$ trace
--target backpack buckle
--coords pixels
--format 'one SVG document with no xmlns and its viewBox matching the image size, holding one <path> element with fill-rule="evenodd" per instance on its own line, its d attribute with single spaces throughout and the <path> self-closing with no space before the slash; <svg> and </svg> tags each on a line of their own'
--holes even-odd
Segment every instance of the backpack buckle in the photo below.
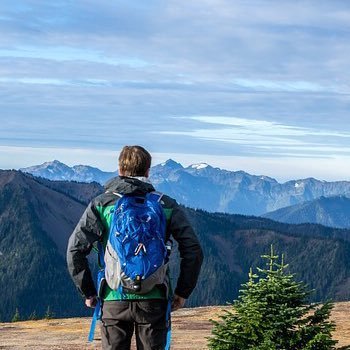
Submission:
<svg viewBox="0 0 350 350">
<path fill-rule="evenodd" d="M 147 251 L 146 248 L 143 243 L 139 243 L 134 252 L 135 254 L 135 256 L 139 254 L 141 250 L 142 249 L 146 255 Z"/>
</svg>

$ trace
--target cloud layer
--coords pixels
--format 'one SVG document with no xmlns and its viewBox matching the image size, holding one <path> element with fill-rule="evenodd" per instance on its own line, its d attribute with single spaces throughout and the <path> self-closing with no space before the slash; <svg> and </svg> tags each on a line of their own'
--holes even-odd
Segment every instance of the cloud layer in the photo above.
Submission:
<svg viewBox="0 0 350 350">
<path fill-rule="evenodd" d="M 141 143 L 156 153 L 180 154 L 186 160 L 189 154 L 208 157 L 231 156 L 252 158 L 284 158 L 335 159 L 349 156 L 349 112 L 350 80 L 348 75 L 350 58 L 350 5 L 340 0 L 283 2 L 272 0 L 215 0 L 130 2 L 97 0 L 80 1 L 62 0 L 51 2 L 20 0 L 0 3 L 0 146 L 9 147 L 53 149 L 93 149 L 99 152 L 118 149 L 126 143 Z M 33 164 L 38 159 L 33 152 Z"/>
</svg>

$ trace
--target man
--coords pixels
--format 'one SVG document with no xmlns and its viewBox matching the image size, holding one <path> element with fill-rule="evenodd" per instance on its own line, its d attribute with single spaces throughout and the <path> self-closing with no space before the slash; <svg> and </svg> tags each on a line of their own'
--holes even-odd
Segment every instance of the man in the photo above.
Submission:
<svg viewBox="0 0 350 350">
<path fill-rule="evenodd" d="M 107 242 L 113 209 L 123 195 L 143 196 L 155 190 L 148 179 L 151 165 L 151 156 L 142 146 L 125 146 L 119 155 L 119 176 L 110 180 L 106 185 L 106 192 L 100 195 L 91 201 L 71 236 L 68 243 L 67 256 L 68 269 L 77 288 L 85 298 L 85 304 L 89 307 L 95 307 L 97 300 L 97 294 L 88 263 L 87 256 L 96 242 L 101 242 L 105 248 Z M 138 350 L 163 350 L 166 344 L 167 326 L 166 319 L 169 289 L 169 281 L 167 277 L 162 284 L 157 285 L 149 292 L 145 294 L 134 294 L 126 291 L 112 290 L 107 284 L 102 293 L 102 324 L 101 328 L 103 349 L 114 350 L 129 350 L 132 336 L 135 328 L 136 341 Z M 166 217 L 166 226 L 165 243 L 172 237 L 177 241 L 181 259 L 180 272 L 174 292 L 172 304 L 172 312 L 184 306 L 186 300 L 195 288 L 203 259 L 203 255 L 199 242 L 182 208 L 170 197 L 163 195 L 161 199 L 161 204 Z"/>
</svg>

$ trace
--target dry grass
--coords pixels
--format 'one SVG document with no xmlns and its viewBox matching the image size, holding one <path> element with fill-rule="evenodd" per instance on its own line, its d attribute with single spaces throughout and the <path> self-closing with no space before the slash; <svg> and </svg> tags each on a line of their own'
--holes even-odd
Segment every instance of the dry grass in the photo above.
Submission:
<svg viewBox="0 0 350 350">
<path fill-rule="evenodd" d="M 72 319 L 63 319 L 30 321 L 14 323 L 0 323 L 0 350 L 10 349 L 14 350 L 19 349 L 34 349 L 38 350 L 45 349 L 66 350 L 70 349 L 81 350 L 101 349 L 99 329 L 97 327 L 94 344 L 87 344 L 87 336 L 91 319 L 85 318 L 74 318 Z M 192 309 L 183 309 L 178 311 L 173 314 L 173 322 L 172 333 L 173 337 L 172 348 L 178 350 L 206 349 L 206 337 L 210 336 L 211 325 L 208 319 L 215 318 L 222 308 L 220 307 L 201 307 Z M 337 328 L 333 338 L 339 340 L 339 347 L 350 345 L 350 302 L 337 303 L 331 317 L 336 322 Z"/>
</svg>

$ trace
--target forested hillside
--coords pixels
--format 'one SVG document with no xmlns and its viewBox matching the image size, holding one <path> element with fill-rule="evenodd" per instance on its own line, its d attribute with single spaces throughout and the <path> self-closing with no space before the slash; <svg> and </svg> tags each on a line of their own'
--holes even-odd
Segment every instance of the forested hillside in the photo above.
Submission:
<svg viewBox="0 0 350 350">
<path fill-rule="evenodd" d="M 83 205 L 61 194 L 39 184 L 32 179 L 20 173 L 12 171 L 0 172 L 0 294 L 2 300 L 0 304 L 0 320 L 9 320 L 14 314 L 16 308 L 18 308 L 21 316 L 25 318 L 35 311 L 37 316 L 43 316 L 49 306 L 57 316 L 68 316 L 74 314 L 84 314 L 84 309 L 65 268 L 64 250 L 69 232 L 76 222 L 83 209 Z M 44 208 L 45 204 L 53 204 Z"/>
<path fill-rule="evenodd" d="M 251 266 L 259 266 L 260 256 L 269 251 L 271 243 L 275 246 L 276 252 L 285 254 L 285 261 L 290 264 L 290 270 L 296 274 L 297 279 L 305 281 L 316 292 L 311 296 L 311 300 L 324 300 L 331 297 L 337 300 L 350 300 L 350 230 L 340 230 L 312 224 L 298 225 L 288 225 L 260 218 L 225 214 L 209 214 L 204 211 L 188 209 L 188 213 L 192 220 L 202 243 L 206 256 L 199 285 L 191 300 L 190 305 L 209 304 L 220 304 L 237 297 L 240 282 L 247 280 L 247 274 Z"/>
</svg>

